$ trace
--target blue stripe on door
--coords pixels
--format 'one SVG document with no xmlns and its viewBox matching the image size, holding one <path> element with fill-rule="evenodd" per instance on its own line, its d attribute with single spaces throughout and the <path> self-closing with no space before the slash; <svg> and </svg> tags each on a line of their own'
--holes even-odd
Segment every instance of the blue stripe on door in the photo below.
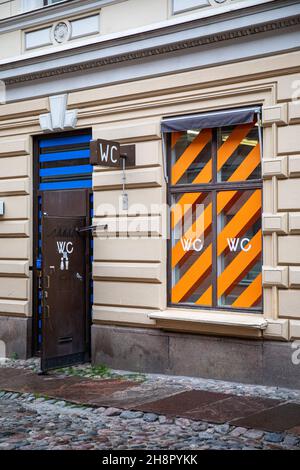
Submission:
<svg viewBox="0 0 300 470">
<path fill-rule="evenodd" d="M 88 143 L 89 143 L 92 138 L 91 135 L 87 134 L 89 135 L 81 135 L 66 137 L 57 138 L 49 139 L 44 139 L 40 141 L 40 148 L 48 148 L 73 144 Z"/>
<path fill-rule="evenodd" d="M 92 166 L 90 165 L 77 165 L 79 166 L 59 167 L 43 169 L 40 170 L 40 177 L 53 176 L 66 175 L 70 175 L 74 174 L 75 175 L 88 173 L 89 175 L 92 171 Z"/>
<path fill-rule="evenodd" d="M 57 190 L 70 189 L 91 188 L 92 186 L 92 181 L 91 179 L 89 180 L 67 181 L 57 182 L 45 183 L 41 183 L 40 186 L 40 190 Z"/>
<path fill-rule="evenodd" d="M 40 162 L 44 162 L 65 160 L 76 159 L 89 158 L 90 154 L 90 149 L 85 149 L 87 150 L 81 149 L 83 150 L 76 150 L 61 152 L 57 152 L 45 154 L 41 154 L 40 157 Z"/>
<path fill-rule="evenodd" d="M 92 174 L 93 168 L 89 163 L 90 152 L 89 148 L 79 148 L 75 145 L 82 144 L 86 144 L 87 147 L 92 137 L 90 133 L 83 135 L 78 135 L 62 137 L 57 137 L 40 140 L 39 145 L 41 149 L 51 148 L 51 152 L 41 153 L 38 160 L 42 163 L 51 162 L 57 162 L 58 166 L 49 168 L 40 168 L 39 173 L 39 187 L 40 191 L 51 190 L 78 189 L 92 187 Z M 74 165 L 66 166 L 63 161 L 72 160 L 76 161 L 80 159 L 86 159 L 86 165 L 84 161 Z M 67 145 L 73 145 L 72 149 L 68 148 Z"/>
</svg>

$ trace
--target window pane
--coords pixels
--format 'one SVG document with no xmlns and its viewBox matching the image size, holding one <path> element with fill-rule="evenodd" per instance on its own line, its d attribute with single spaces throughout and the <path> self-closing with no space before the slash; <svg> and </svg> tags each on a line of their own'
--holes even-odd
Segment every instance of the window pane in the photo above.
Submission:
<svg viewBox="0 0 300 470">
<path fill-rule="evenodd" d="M 260 153 L 260 149 L 258 133 L 258 128 L 256 124 L 248 124 L 231 127 L 225 127 L 218 129 L 218 180 L 223 182 L 227 181 L 231 182 L 257 179 L 261 179 Z"/>
<path fill-rule="evenodd" d="M 209 183 L 212 178 L 212 158 L 211 147 L 212 133 L 211 129 L 205 129 L 201 130 L 189 130 L 185 132 L 175 132 L 171 134 L 171 159 L 172 163 L 171 178 L 171 184 L 190 184 Z"/>
<path fill-rule="evenodd" d="M 261 215 L 262 194 L 261 190 L 250 190 L 238 191 L 222 191 L 217 193 L 218 220 L 217 257 L 218 273 L 217 286 L 218 306 L 231 306 L 237 308 L 245 308 L 260 307 L 262 294 L 261 264 L 262 250 Z"/>
<path fill-rule="evenodd" d="M 177 303 L 186 302 L 201 305 L 212 306 L 212 300 L 212 199 L 210 193 L 198 193 L 190 193 L 178 194 L 174 196 L 172 208 L 172 252 L 171 256 L 172 270 L 172 288 L 171 299 L 173 303 Z"/>
</svg>

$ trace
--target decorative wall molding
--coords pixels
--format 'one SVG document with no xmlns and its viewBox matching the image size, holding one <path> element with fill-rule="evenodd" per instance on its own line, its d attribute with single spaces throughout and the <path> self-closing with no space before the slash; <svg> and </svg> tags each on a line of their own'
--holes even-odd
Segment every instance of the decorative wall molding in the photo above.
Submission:
<svg viewBox="0 0 300 470">
<path fill-rule="evenodd" d="M 289 321 L 284 319 L 268 319 L 268 325 L 266 329 L 265 331 L 264 329 L 263 337 L 267 339 L 286 340 L 286 342 L 289 338 Z"/>
<path fill-rule="evenodd" d="M 300 123 L 300 101 L 299 97 L 297 97 L 298 99 L 289 103 L 289 124 L 293 124 Z"/>
<path fill-rule="evenodd" d="M 264 106 L 262 110 L 262 118 L 263 126 L 270 126 L 275 123 L 278 125 L 284 125 L 288 124 L 288 108 L 287 103 L 281 103 L 283 104 L 278 104 L 271 106 Z"/>
<path fill-rule="evenodd" d="M 77 123 L 77 110 L 73 110 L 67 111 L 67 104 L 68 94 L 60 95 L 53 96 L 49 98 L 50 104 L 50 113 L 40 115 L 39 118 L 41 129 L 48 132 L 70 129 L 75 128 Z"/>
<path fill-rule="evenodd" d="M 279 266 L 275 267 L 263 266 L 262 272 L 263 280 L 263 285 L 265 286 L 269 286 L 288 287 L 289 283 L 289 270 L 287 266 Z"/>
<path fill-rule="evenodd" d="M 26 51 L 51 45 L 59 45 L 67 43 L 68 41 L 90 36 L 92 35 L 99 34 L 100 30 L 100 19 L 99 12 L 88 16 L 74 19 L 63 19 L 53 24 L 37 30 L 25 31 L 24 35 Z"/>
<path fill-rule="evenodd" d="M 292 177 L 299 177 L 300 175 L 300 156 L 299 154 L 297 155 L 293 155 L 289 156 L 289 176 Z"/>
<path fill-rule="evenodd" d="M 72 30 L 71 27 L 71 23 L 67 20 L 60 20 L 52 26 L 50 34 L 51 40 L 53 44 L 62 44 L 66 42 L 70 39 Z"/>
<path fill-rule="evenodd" d="M 218 34 L 204 36 L 200 38 L 176 42 L 166 45 L 149 48 L 111 56 L 91 61 L 59 67 L 54 69 L 25 74 L 15 77 L 3 79 L 7 85 L 12 85 L 25 82 L 58 76 L 70 73 L 76 73 L 110 65 L 120 64 L 125 62 L 149 58 L 153 56 L 164 55 L 192 48 L 200 47 L 241 38 L 246 37 L 251 37 L 262 33 L 273 32 L 300 25 L 300 14 L 289 18 L 243 28 L 236 29 Z"/>
<path fill-rule="evenodd" d="M 292 234 L 299 234 L 300 232 L 300 213 L 296 212 L 290 212 L 289 215 L 289 232 Z"/>
<path fill-rule="evenodd" d="M 262 162 L 262 174 L 264 179 L 271 179 L 274 175 L 278 178 L 288 178 L 288 159 L 287 155 L 282 157 L 278 157 L 270 159 L 264 159 Z"/>
<path fill-rule="evenodd" d="M 287 234 L 288 232 L 288 215 L 287 213 L 283 213 L 271 214 L 263 213 L 262 222 L 263 233 L 266 234 L 278 233 L 279 234 Z"/>
<path fill-rule="evenodd" d="M 46 23 L 58 21 L 63 17 L 73 17 L 98 10 L 107 5 L 119 3 L 127 1 L 128 0 L 71 0 L 73 1 L 54 4 L 26 12 L 21 15 L 18 15 L 0 20 L 0 34 L 21 29 L 23 30 L 28 28 L 37 27 Z"/>
<path fill-rule="evenodd" d="M 292 266 L 290 266 L 289 269 L 289 286 L 292 288 L 299 288 L 300 286 L 300 267 Z"/>
</svg>

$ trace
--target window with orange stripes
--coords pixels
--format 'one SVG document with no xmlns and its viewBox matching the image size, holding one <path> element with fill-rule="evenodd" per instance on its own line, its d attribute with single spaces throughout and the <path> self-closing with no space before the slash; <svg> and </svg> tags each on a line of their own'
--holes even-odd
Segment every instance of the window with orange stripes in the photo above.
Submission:
<svg viewBox="0 0 300 470">
<path fill-rule="evenodd" d="M 168 134 L 169 200 L 171 207 L 171 242 L 169 246 L 169 304 L 174 305 L 181 305 L 219 309 L 232 309 L 258 312 L 262 310 L 262 240 L 261 221 L 262 199 L 261 162 L 259 135 L 257 122 L 247 124 L 210 129 L 193 129 Z"/>
</svg>

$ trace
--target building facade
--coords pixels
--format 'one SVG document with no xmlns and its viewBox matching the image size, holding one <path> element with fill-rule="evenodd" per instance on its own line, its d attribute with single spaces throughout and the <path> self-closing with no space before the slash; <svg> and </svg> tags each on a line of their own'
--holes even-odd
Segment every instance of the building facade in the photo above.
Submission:
<svg viewBox="0 0 300 470">
<path fill-rule="evenodd" d="M 300 2 L 295 0 L 75 0 L 64 1 L 0 0 L 0 76 L 1 84 L 0 131 L 0 334 L 1 356 L 28 357 L 41 351 L 45 368 L 87 359 L 120 369 L 196 376 L 299 388 L 300 286 Z M 90 142 L 99 139 L 120 143 L 124 152 L 134 148 L 135 158 L 123 168 L 90 164 Z"/>
</svg>

